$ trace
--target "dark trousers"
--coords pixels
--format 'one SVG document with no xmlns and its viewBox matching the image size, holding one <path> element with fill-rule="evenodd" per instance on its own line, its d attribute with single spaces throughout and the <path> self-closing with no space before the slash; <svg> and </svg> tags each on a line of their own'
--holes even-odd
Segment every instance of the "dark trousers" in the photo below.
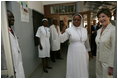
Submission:
<svg viewBox="0 0 118 79">
<path fill-rule="evenodd" d="M 56 51 L 51 51 L 50 56 L 51 54 L 51 60 L 55 62 L 55 59 L 57 59 L 61 58 L 60 50 Z"/>
<path fill-rule="evenodd" d="M 42 58 L 42 60 L 43 70 L 46 70 L 48 66 L 48 57 L 44 58 Z"/>
<path fill-rule="evenodd" d="M 97 46 L 96 47 L 95 37 L 93 37 L 91 42 L 92 42 L 91 44 L 91 48 L 92 56 L 96 56 L 96 52 Z"/>
</svg>

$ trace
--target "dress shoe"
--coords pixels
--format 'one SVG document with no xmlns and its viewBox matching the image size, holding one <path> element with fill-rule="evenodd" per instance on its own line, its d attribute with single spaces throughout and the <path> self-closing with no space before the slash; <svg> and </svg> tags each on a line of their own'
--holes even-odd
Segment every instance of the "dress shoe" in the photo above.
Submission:
<svg viewBox="0 0 118 79">
<path fill-rule="evenodd" d="M 57 62 L 54 60 L 52 60 L 52 62 Z"/>
<path fill-rule="evenodd" d="M 47 69 L 52 69 L 52 67 L 47 67 Z"/>
<path fill-rule="evenodd" d="M 43 71 L 46 73 L 48 73 L 48 70 L 44 69 Z"/>
</svg>

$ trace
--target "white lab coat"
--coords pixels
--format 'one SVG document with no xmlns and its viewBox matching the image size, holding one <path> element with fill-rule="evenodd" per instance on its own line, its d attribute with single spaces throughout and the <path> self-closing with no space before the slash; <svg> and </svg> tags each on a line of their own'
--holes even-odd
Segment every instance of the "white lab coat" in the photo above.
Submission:
<svg viewBox="0 0 118 79">
<path fill-rule="evenodd" d="M 88 72 L 88 59 L 89 59 L 88 55 L 88 51 L 90 51 L 90 47 L 87 34 L 87 30 L 86 29 L 82 27 L 77 27 L 73 26 L 67 29 L 66 30 L 63 34 L 60 35 L 61 39 L 61 42 L 63 42 L 67 40 L 68 38 L 70 42 L 68 49 L 67 60 L 67 70 L 66 77 L 69 78 L 87 78 L 89 77 Z"/>
<path fill-rule="evenodd" d="M 60 39 L 59 35 L 60 33 L 60 29 L 58 25 L 56 30 L 56 28 L 54 24 L 50 26 L 50 31 L 51 39 L 50 37 L 51 43 L 51 49 L 52 51 L 56 51 L 60 50 Z M 57 31 L 58 28 L 58 33 Z"/>
<path fill-rule="evenodd" d="M 9 30 L 10 39 L 12 52 L 12 55 L 14 67 L 16 74 L 15 73 L 16 78 L 25 78 L 23 66 L 22 59 L 21 51 L 19 45 L 18 40 L 15 34 L 13 35 Z"/>
<path fill-rule="evenodd" d="M 114 59 L 115 45 L 115 26 L 114 26 L 110 23 L 103 32 L 100 38 L 101 29 L 102 29 L 102 28 L 98 30 L 97 33 L 96 39 L 97 49 L 96 65 L 96 76 L 99 77 L 109 77 L 108 74 L 108 67 L 113 67 L 114 63 L 113 65 Z"/>
<path fill-rule="evenodd" d="M 40 26 L 37 31 L 36 36 L 37 37 L 41 38 L 40 39 L 41 44 L 43 49 L 41 51 L 40 49 L 40 45 L 38 45 L 39 57 L 41 58 L 50 57 L 50 43 L 49 39 L 50 37 L 50 33 L 49 28 L 42 26 Z"/>
</svg>

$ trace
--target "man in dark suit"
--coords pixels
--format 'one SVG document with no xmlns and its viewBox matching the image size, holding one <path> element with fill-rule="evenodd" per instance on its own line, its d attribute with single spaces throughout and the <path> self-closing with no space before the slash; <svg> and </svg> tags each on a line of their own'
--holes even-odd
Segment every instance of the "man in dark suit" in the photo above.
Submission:
<svg viewBox="0 0 118 79">
<path fill-rule="evenodd" d="M 102 26 L 100 25 L 99 21 L 97 25 L 96 20 L 93 20 L 93 25 L 91 25 L 91 47 L 92 51 L 91 49 L 92 53 L 92 56 L 96 56 L 96 46 L 95 39 L 97 34 L 97 30 Z"/>
</svg>

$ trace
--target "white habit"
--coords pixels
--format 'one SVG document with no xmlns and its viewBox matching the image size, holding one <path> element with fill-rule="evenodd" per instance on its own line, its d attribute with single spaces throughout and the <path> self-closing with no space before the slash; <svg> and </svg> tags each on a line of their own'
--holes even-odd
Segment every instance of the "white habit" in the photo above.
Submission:
<svg viewBox="0 0 118 79">
<path fill-rule="evenodd" d="M 66 30 L 61 36 L 61 42 L 63 42 L 67 40 L 68 38 L 70 43 L 70 45 L 69 43 L 67 58 L 67 70 L 66 77 L 69 78 L 88 78 L 88 59 L 89 59 L 88 55 L 88 51 L 90 51 L 89 41 L 88 40 L 87 31 L 86 29 L 82 27 L 77 27 L 73 26 L 67 29 Z"/>
</svg>

